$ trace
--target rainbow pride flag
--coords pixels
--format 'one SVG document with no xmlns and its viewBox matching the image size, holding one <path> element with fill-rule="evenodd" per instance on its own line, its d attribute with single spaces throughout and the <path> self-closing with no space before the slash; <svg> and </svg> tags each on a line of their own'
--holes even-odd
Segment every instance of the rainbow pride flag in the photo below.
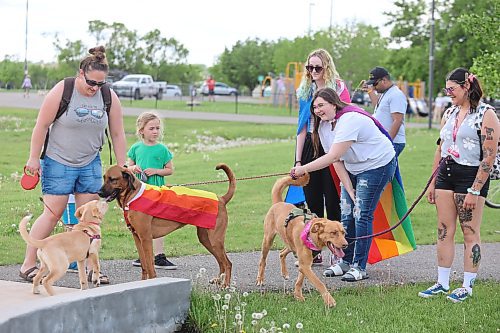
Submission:
<svg viewBox="0 0 500 333">
<path fill-rule="evenodd" d="M 399 171 L 399 167 L 397 167 L 393 181 L 387 185 L 382 194 L 374 213 L 373 233 L 381 232 L 388 229 L 397 223 L 405 214 L 408 210 L 401 177 Z M 373 238 L 369 252 L 368 263 L 373 264 L 386 259 L 410 252 L 416 249 L 416 244 L 409 215 L 400 225 L 390 232 L 384 234 Z"/>
<path fill-rule="evenodd" d="M 168 187 L 164 185 L 160 187 L 148 184 L 142 183 L 141 188 L 136 196 L 129 201 L 126 210 L 130 210 L 139 211 L 156 217 L 209 229 L 215 228 L 218 211 L 218 198 L 215 193 L 179 186 Z"/>
</svg>

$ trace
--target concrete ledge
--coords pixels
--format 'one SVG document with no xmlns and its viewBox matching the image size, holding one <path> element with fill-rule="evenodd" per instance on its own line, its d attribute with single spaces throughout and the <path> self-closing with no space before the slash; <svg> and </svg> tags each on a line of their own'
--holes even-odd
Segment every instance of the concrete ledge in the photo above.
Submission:
<svg viewBox="0 0 500 333">
<path fill-rule="evenodd" d="M 83 332 L 128 332 L 132 333 L 151 332 L 171 333 L 180 328 L 187 316 L 190 304 L 191 281 L 186 279 L 168 278 L 159 278 L 143 281 L 132 282 L 61 294 L 51 297 L 40 296 L 41 299 L 22 303 L 9 309 L 4 309 L 0 314 L 0 332 L 32 332 L 47 333 L 70 332 L 74 333 Z M 27 284 L 30 293 L 32 286 Z"/>
</svg>

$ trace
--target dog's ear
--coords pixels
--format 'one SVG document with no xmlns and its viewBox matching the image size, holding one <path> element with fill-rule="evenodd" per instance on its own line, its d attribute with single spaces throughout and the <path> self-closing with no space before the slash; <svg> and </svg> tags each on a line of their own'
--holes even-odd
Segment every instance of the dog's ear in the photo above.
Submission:
<svg viewBox="0 0 500 333">
<path fill-rule="evenodd" d="M 315 222 L 312 226 L 310 230 L 311 233 L 316 233 L 322 231 L 324 228 L 324 226 L 322 222 Z"/>
<path fill-rule="evenodd" d="M 122 172 L 122 176 L 126 181 L 127 179 L 128 184 L 128 188 L 133 191 L 136 189 L 134 185 L 135 177 L 129 170 L 127 170 Z"/>
<path fill-rule="evenodd" d="M 78 219 L 80 220 L 82 218 L 84 211 L 84 206 L 80 206 L 75 212 L 74 216 Z"/>
<path fill-rule="evenodd" d="M 93 217 L 97 217 L 98 219 L 102 219 L 102 214 L 100 210 L 97 206 L 94 206 L 92 209 L 92 215 Z"/>
</svg>

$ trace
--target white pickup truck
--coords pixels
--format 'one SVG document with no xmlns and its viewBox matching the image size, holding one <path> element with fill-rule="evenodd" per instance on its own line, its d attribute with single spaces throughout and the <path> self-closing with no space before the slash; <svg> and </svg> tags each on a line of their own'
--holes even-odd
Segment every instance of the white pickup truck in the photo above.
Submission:
<svg viewBox="0 0 500 333">
<path fill-rule="evenodd" d="M 145 97 L 154 97 L 158 99 L 162 99 L 163 94 L 166 90 L 167 82 L 163 81 L 157 81 L 156 83 L 150 75 L 140 74 L 131 74 L 125 76 L 119 81 L 117 81 L 112 84 L 112 88 L 119 97 L 133 97 L 135 100 L 142 99 Z"/>
</svg>

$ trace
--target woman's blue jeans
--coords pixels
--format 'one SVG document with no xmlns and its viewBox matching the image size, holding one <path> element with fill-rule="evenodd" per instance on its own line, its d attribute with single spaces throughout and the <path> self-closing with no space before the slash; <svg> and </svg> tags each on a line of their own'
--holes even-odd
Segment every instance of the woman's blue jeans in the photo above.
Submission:
<svg viewBox="0 0 500 333">
<path fill-rule="evenodd" d="M 395 157 L 391 162 L 384 166 L 355 175 L 349 174 L 352 183 L 355 190 L 355 201 L 354 203 L 343 186 L 341 192 L 341 221 L 346 231 L 348 237 L 359 237 L 372 234 L 373 226 L 374 212 L 383 191 L 388 182 L 392 181 L 396 169 L 397 161 Z M 372 239 L 367 239 L 357 240 L 353 243 L 348 239 L 350 244 L 345 251 L 345 255 L 343 261 L 355 266 L 365 269 L 367 264 L 368 254 Z"/>
</svg>

